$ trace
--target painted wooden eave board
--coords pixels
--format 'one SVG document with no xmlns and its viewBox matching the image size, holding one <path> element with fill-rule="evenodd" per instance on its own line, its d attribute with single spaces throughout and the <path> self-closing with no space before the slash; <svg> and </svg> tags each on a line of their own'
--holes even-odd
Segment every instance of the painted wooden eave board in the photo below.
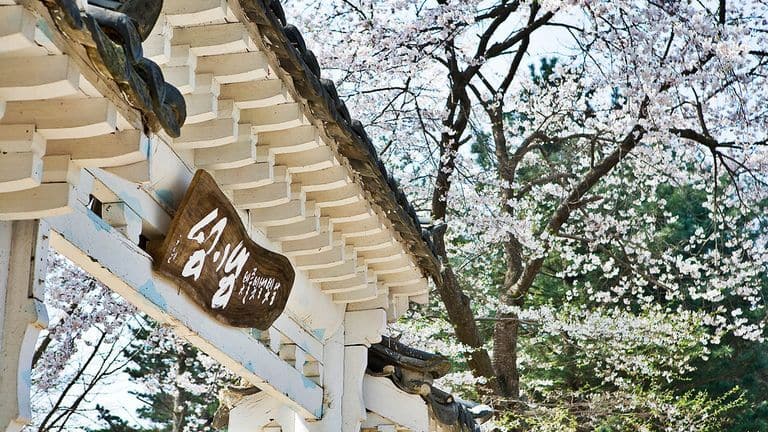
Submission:
<svg viewBox="0 0 768 432">
<path fill-rule="evenodd" d="M 45 219 L 53 231 L 50 241 L 53 248 L 63 254 L 159 322 L 170 325 L 178 333 L 231 369 L 283 402 L 293 407 L 310 419 L 322 417 L 323 391 L 321 387 L 298 372 L 243 330 L 224 325 L 210 317 L 189 299 L 179 292 L 173 283 L 153 273 L 150 257 L 94 214 L 84 209 L 62 216 Z"/>
</svg>

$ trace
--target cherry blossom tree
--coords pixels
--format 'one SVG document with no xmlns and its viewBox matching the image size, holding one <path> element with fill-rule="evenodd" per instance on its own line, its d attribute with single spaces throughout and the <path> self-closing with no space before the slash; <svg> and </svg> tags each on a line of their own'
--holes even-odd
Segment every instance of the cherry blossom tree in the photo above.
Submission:
<svg viewBox="0 0 768 432">
<path fill-rule="evenodd" d="M 128 322 L 135 318 L 135 309 L 58 253 L 50 253 L 48 271 L 46 278 L 45 303 L 51 318 L 48 329 L 44 332 L 33 356 L 32 395 L 35 431 L 65 430 L 89 418 L 90 407 L 87 398 L 98 391 L 102 383 L 114 381 L 127 363 L 125 356 L 129 343 L 123 336 Z"/>
<path fill-rule="evenodd" d="M 51 316 L 51 322 L 39 341 L 33 359 L 32 389 L 34 422 L 29 430 L 44 431 L 85 430 L 118 430 L 136 432 L 151 430 L 193 431 L 210 430 L 219 390 L 233 379 L 225 368 L 164 327 L 158 326 L 115 293 L 61 255 L 51 251 L 49 255 L 49 271 L 46 277 L 45 303 Z M 136 400 L 131 404 L 123 403 L 120 410 L 114 410 L 116 398 Z M 144 424 L 135 424 L 138 417 Z M 115 385 L 122 390 L 115 393 Z"/>
<path fill-rule="evenodd" d="M 326 76 L 335 80 L 351 111 L 361 118 L 385 160 L 424 215 L 432 216 L 431 234 L 443 267 L 435 286 L 440 311 L 417 312 L 421 342 L 436 345 L 432 336 L 452 334 L 457 342 L 436 348 L 464 357 L 473 379 L 485 384 L 482 393 L 500 408 L 523 409 L 538 387 L 520 375 L 531 367 L 528 351 L 540 340 L 556 337 L 605 384 L 620 389 L 683 378 L 726 337 L 761 343 L 765 338 L 766 248 L 766 56 L 768 5 L 763 1 L 557 1 L 347 0 L 328 2 L 297 0 L 285 6 L 299 27 L 306 31 Z M 546 286 L 567 286 L 558 295 L 546 295 Z M 443 311 L 445 321 L 430 319 Z"/>
</svg>

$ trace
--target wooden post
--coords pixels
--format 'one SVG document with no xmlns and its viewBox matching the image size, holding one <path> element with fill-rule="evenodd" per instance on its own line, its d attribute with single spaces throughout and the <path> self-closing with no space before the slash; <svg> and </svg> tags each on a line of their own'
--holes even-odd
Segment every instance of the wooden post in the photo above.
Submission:
<svg viewBox="0 0 768 432">
<path fill-rule="evenodd" d="M 368 347 L 373 343 L 381 342 L 381 336 L 386 326 L 386 312 L 382 309 L 370 309 L 372 310 L 354 311 L 346 312 L 344 324 L 345 333 L 344 340 L 345 350 L 343 384 L 344 388 L 341 413 L 342 417 L 342 432 L 354 432 L 359 431 L 362 423 L 366 418 L 366 402 L 363 395 L 363 384 L 368 356 Z"/>
<path fill-rule="evenodd" d="M 47 326 L 47 314 L 42 300 L 47 261 L 47 232 L 37 220 L 10 222 L 0 222 L 0 324 L 2 328 L 0 335 L 0 430 L 8 432 L 20 431 L 23 427 L 31 422 L 30 389 L 31 383 L 31 362 L 39 332 Z"/>
<path fill-rule="evenodd" d="M 344 373 L 343 381 L 344 383 L 344 390 L 342 402 L 342 432 L 355 432 L 359 431 L 362 423 L 366 417 L 366 413 L 365 402 L 363 398 L 363 381 L 367 364 L 367 348 L 361 345 L 345 346 Z"/>
</svg>

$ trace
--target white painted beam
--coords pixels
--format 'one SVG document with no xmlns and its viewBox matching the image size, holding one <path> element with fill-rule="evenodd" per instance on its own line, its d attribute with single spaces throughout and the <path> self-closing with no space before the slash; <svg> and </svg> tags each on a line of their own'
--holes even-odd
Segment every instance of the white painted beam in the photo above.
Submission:
<svg viewBox="0 0 768 432">
<path fill-rule="evenodd" d="M 282 360 L 243 330 L 223 325 L 205 313 L 190 299 L 181 293 L 175 284 L 153 272 L 151 258 L 95 215 L 89 217 L 86 209 L 79 209 L 70 215 L 46 220 L 55 232 L 51 234 L 51 245 L 74 262 L 160 323 L 167 324 L 184 337 L 233 371 L 259 387 L 266 393 L 283 403 L 291 406 L 308 418 L 316 418 L 322 416 L 322 389 Z"/>
<path fill-rule="evenodd" d="M 286 314 L 281 314 L 273 324 L 273 327 L 286 337 L 291 343 L 295 344 L 313 358 L 322 363 L 324 361 L 323 344 L 316 338 L 309 333 Z"/>
<path fill-rule="evenodd" d="M 226 0 L 165 0 L 163 12 L 169 23 L 175 26 L 191 26 L 200 25 L 213 22 L 222 22 L 228 17 L 228 6 Z"/>
<path fill-rule="evenodd" d="M 198 56 L 207 56 L 243 52 L 256 49 L 253 42 L 241 22 L 229 23 L 213 24 L 202 26 L 195 26 L 179 27 L 174 29 L 172 41 L 173 45 L 188 45 L 194 54 Z"/>
<path fill-rule="evenodd" d="M 353 204 L 364 200 L 360 186 L 354 183 L 349 183 L 339 188 L 309 192 L 307 194 L 308 199 L 315 201 L 319 207 L 329 207 Z"/>
<path fill-rule="evenodd" d="M 173 36 L 173 27 L 166 22 L 165 15 L 161 15 L 148 38 L 142 44 L 144 56 L 149 59 L 162 66 L 170 60 L 171 54 L 171 40 Z"/>
<path fill-rule="evenodd" d="M 271 207 L 261 208 L 254 208 L 249 211 L 252 223 L 258 225 L 267 227 L 274 226 L 291 224 L 313 216 L 317 216 L 313 203 L 309 203 L 302 200 L 295 199 L 286 203 Z"/>
<path fill-rule="evenodd" d="M 218 170 L 214 172 L 214 177 L 217 181 L 222 189 L 226 190 L 256 188 L 272 183 L 274 178 L 279 178 L 279 172 L 275 172 L 271 164 L 264 162 L 254 163 L 254 164 L 236 168 Z"/>
<path fill-rule="evenodd" d="M 428 292 L 429 287 L 428 283 L 426 279 L 421 279 L 415 283 L 407 285 L 389 286 L 390 295 L 395 296 L 411 296 L 424 294 Z"/>
<path fill-rule="evenodd" d="M 86 138 L 98 135 L 111 133 L 115 130 L 117 117 L 115 106 L 108 100 L 104 98 L 85 98 L 83 99 L 52 99 L 28 101 L 17 101 L 7 102 L 5 114 L 2 118 L 2 124 L 35 124 L 37 131 L 46 139 Z"/>
<path fill-rule="evenodd" d="M 408 310 L 409 306 L 409 297 L 405 296 L 394 296 L 390 294 L 390 306 L 387 310 L 387 319 L 392 322 L 398 319 Z"/>
<path fill-rule="evenodd" d="M 367 270 L 363 270 L 356 273 L 354 277 L 336 281 L 321 282 L 320 285 L 322 291 L 329 294 L 349 292 L 363 289 L 368 286 L 369 282 L 375 282 L 377 277 L 372 273 L 368 274 Z"/>
<path fill-rule="evenodd" d="M 285 153 L 278 153 L 275 157 L 275 163 L 278 165 L 285 165 L 290 173 L 302 173 L 319 171 L 339 165 L 332 150 L 328 147 L 325 146 L 299 152 Z"/>
<path fill-rule="evenodd" d="M 188 94 L 193 92 L 196 87 L 196 78 L 194 66 L 186 65 L 179 65 L 175 66 L 162 66 L 163 75 L 166 81 L 167 82 L 175 87 L 183 94 Z"/>
<path fill-rule="evenodd" d="M 76 201 L 74 187 L 67 183 L 44 183 L 39 186 L 26 190 L 4 193 L 0 193 L 0 220 L 11 220 L 36 219 L 64 214 L 70 212 L 72 204 Z"/>
<path fill-rule="evenodd" d="M 269 64 L 265 54 L 257 51 L 251 52 L 236 53 L 198 57 L 196 73 L 211 73 L 219 83 L 223 84 L 264 79 L 270 75 L 269 68 Z"/>
<path fill-rule="evenodd" d="M 376 263 L 372 263 L 369 267 L 379 275 L 383 275 L 405 271 L 418 271 L 417 267 L 407 255 L 394 260 Z"/>
<path fill-rule="evenodd" d="M 74 62 L 66 55 L 50 56 L 18 57 L 4 58 L 0 63 L 0 99 L 7 100 L 24 100 L 49 99 L 74 95 L 79 91 L 81 76 Z"/>
<path fill-rule="evenodd" d="M 316 171 L 302 172 L 298 172 L 292 176 L 294 182 L 301 184 L 303 190 L 308 192 L 335 189 L 351 183 L 351 179 L 346 168 L 341 166 L 333 166 Z"/>
<path fill-rule="evenodd" d="M 429 296 L 428 292 L 423 294 L 408 296 L 408 300 L 415 303 L 422 305 L 427 304 L 429 300 Z"/>
<path fill-rule="evenodd" d="M 358 201 L 352 203 L 338 206 L 326 207 L 322 207 L 323 215 L 327 216 L 336 224 L 347 222 L 352 222 L 363 221 L 375 216 L 375 214 L 366 201 Z M 394 233 L 388 232 L 391 236 Z"/>
<path fill-rule="evenodd" d="M 380 292 L 379 285 L 375 282 L 369 282 L 367 286 L 358 290 L 333 294 L 333 302 L 339 304 L 351 304 L 368 301 L 377 298 Z"/>
<path fill-rule="evenodd" d="M 34 124 L 20 124 L 4 125 L 0 124 L 0 153 L 11 153 L 34 152 L 40 155 L 46 154 L 46 140 L 37 132 Z"/>
<path fill-rule="evenodd" d="M 159 204 L 163 200 L 156 196 L 157 192 L 138 187 L 133 183 L 106 170 L 95 168 L 90 168 L 81 173 L 78 185 L 78 196 L 83 196 L 82 200 L 86 200 L 91 193 L 104 203 L 115 202 L 119 201 L 124 203 L 141 218 L 142 234 L 151 238 L 156 238 L 167 231 L 171 219 L 166 209 Z M 176 171 L 179 167 L 174 167 L 174 160 L 167 157 L 164 161 L 166 170 L 163 174 Z M 172 199 L 173 191 L 164 188 L 171 183 L 162 183 L 163 199 Z M 181 174 L 177 172 L 177 178 L 173 180 L 180 183 L 179 188 L 183 187 L 183 179 Z"/>
<path fill-rule="evenodd" d="M 135 184 L 140 184 L 143 188 L 151 182 L 152 176 L 150 163 L 147 161 L 142 161 L 135 163 L 126 165 L 104 168 L 104 170 L 121 178 Z"/>
<path fill-rule="evenodd" d="M 212 74 L 209 73 L 205 74 L 195 74 L 195 86 L 193 94 L 209 94 L 218 99 L 221 91 L 221 85 L 215 78 Z M 219 106 L 223 105 L 220 100 L 218 103 Z M 228 98 L 221 98 L 224 99 L 230 99 Z"/>
<path fill-rule="evenodd" d="M 313 149 L 325 145 L 323 144 L 315 127 L 311 125 L 303 125 L 295 127 L 281 130 L 263 132 L 259 133 L 259 141 L 260 145 L 270 149 L 269 151 L 276 154 L 283 153 L 289 153 Z M 282 104 L 286 106 L 291 104 Z"/>
<path fill-rule="evenodd" d="M 324 367 L 322 379 L 326 404 L 323 418 L 318 421 L 309 423 L 307 428 L 309 432 L 338 432 L 342 430 L 342 415 L 343 395 L 345 391 L 343 377 L 345 373 L 345 357 L 344 334 L 343 326 L 339 330 L 328 336 L 323 348 L 324 362 Z"/>
<path fill-rule="evenodd" d="M 390 299 L 388 295 L 388 291 L 384 292 L 379 292 L 375 298 L 362 302 L 352 303 L 347 306 L 347 310 L 350 311 L 377 309 L 387 310 L 390 306 Z"/>
<path fill-rule="evenodd" d="M 388 287 L 395 286 L 402 286 L 414 284 L 419 283 L 424 280 L 422 276 L 419 273 L 410 271 L 403 271 L 396 273 L 391 273 L 387 274 L 382 278 L 383 283 Z"/>
<path fill-rule="evenodd" d="M 293 258 L 294 266 L 301 270 L 311 270 L 332 267 L 342 263 L 354 255 L 354 251 L 348 248 L 337 247 L 328 251 L 322 252 L 312 255 L 306 255 L 298 256 Z"/>
<path fill-rule="evenodd" d="M 392 234 L 386 231 L 380 233 L 364 236 L 349 237 L 345 239 L 348 244 L 354 247 L 359 251 L 373 250 L 385 248 L 394 245 L 396 241 L 392 238 Z"/>
<path fill-rule="evenodd" d="M 35 42 L 36 24 L 36 17 L 30 12 L 26 10 L 20 5 L 12 5 L 0 7 L 0 53 L 3 54 L 33 48 L 39 48 Z"/>
<path fill-rule="evenodd" d="M 243 189 L 238 189 L 233 191 L 233 203 L 236 208 L 247 209 L 270 207 L 286 203 L 291 200 L 291 183 L 280 181 L 266 185 L 253 188 Z"/>
<path fill-rule="evenodd" d="M 367 361 L 368 351 L 366 346 L 345 346 L 344 373 L 343 379 L 344 385 L 344 390 L 342 402 L 342 432 L 359 432 L 361 423 L 366 419 L 366 404 L 363 392 L 363 382 L 367 365 Z"/>
<path fill-rule="evenodd" d="M 179 149 L 188 149 L 214 147 L 234 143 L 239 135 L 239 126 L 236 119 L 222 118 L 191 125 L 185 125 L 181 130 L 181 135 L 177 138 L 173 139 L 173 147 Z"/>
<path fill-rule="evenodd" d="M 47 155 L 42 158 L 43 162 L 43 183 L 59 183 L 68 182 L 72 184 L 77 184 L 77 172 L 79 168 L 73 165 L 69 155 Z"/>
<path fill-rule="evenodd" d="M 222 85 L 220 97 L 223 99 L 231 99 L 241 109 L 258 108 L 270 106 L 294 101 L 280 79 L 262 79 L 260 80 L 232 83 Z"/>
<path fill-rule="evenodd" d="M 307 218 L 297 222 L 279 226 L 268 226 L 266 229 L 267 238 L 277 241 L 296 240 L 311 237 L 318 231 L 321 223 L 321 218 L 317 217 Z"/>
<path fill-rule="evenodd" d="M 203 93 L 195 93 L 185 94 L 184 98 L 186 106 L 186 111 L 187 115 L 184 122 L 184 126 L 212 120 L 216 119 L 219 111 L 219 102 L 217 97 L 209 92 Z"/>
<path fill-rule="evenodd" d="M 352 278 L 361 270 L 361 267 L 355 259 L 351 259 L 340 264 L 330 267 L 312 270 L 308 271 L 308 278 L 314 282 L 324 282 L 337 281 Z"/>
<path fill-rule="evenodd" d="M 306 239 L 285 241 L 281 246 L 281 250 L 285 255 L 290 256 L 307 255 L 327 251 L 336 246 L 342 246 L 341 238 L 332 231 L 332 228 L 327 225 L 321 227 L 320 231 L 314 236 Z"/>
<path fill-rule="evenodd" d="M 367 263 L 382 263 L 397 260 L 406 256 L 402 249 L 399 245 L 396 245 L 385 248 L 367 251 L 363 251 L 359 254 L 365 259 Z"/>
<path fill-rule="evenodd" d="M 252 124 L 252 129 L 258 133 L 289 129 L 308 124 L 307 119 L 298 103 L 286 103 L 277 105 L 260 108 L 253 108 L 244 110 L 240 113 L 242 119 Z"/>
<path fill-rule="evenodd" d="M 43 178 L 43 163 L 42 159 L 37 153 L 31 152 L 13 153 L 0 154 L 0 193 L 14 192 L 32 188 L 40 185 Z"/>
<path fill-rule="evenodd" d="M 282 406 L 279 400 L 264 392 L 260 392 L 256 394 L 246 396 L 233 407 L 229 414 L 228 432 L 250 432 L 263 431 L 266 425 L 272 422 L 279 417 Z"/>
<path fill-rule="evenodd" d="M 359 236 L 376 234 L 386 229 L 379 219 L 377 215 L 374 214 L 365 219 L 348 222 L 342 222 L 338 221 L 334 223 L 335 228 L 346 236 L 355 235 Z"/>
<path fill-rule="evenodd" d="M 251 167 L 256 162 L 256 145 L 255 136 L 250 134 L 247 130 L 244 135 L 242 130 L 236 142 L 222 146 L 209 148 L 202 148 L 196 149 L 194 154 L 195 164 L 198 168 L 210 170 L 235 169 L 248 166 Z"/>
<path fill-rule="evenodd" d="M 46 154 L 50 156 L 57 155 L 68 156 L 79 165 L 85 167 L 112 167 L 133 164 L 147 159 L 149 151 L 149 138 L 140 131 L 136 130 L 125 130 L 109 134 L 92 137 L 76 139 L 48 140 Z"/>
</svg>

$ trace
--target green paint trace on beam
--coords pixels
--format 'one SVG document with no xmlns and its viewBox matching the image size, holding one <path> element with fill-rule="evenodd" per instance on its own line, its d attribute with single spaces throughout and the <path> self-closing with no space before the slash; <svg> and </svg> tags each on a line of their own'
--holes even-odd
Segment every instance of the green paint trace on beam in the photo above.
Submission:
<svg viewBox="0 0 768 432">
<path fill-rule="evenodd" d="M 305 388 L 309 389 L 313 389 L 318 387 L 317 383 L 316 383 L 309 378 L 305 376 L 302 375 L 303 383 Z"/>
<path fill-rule="evenodd" d="M 169 208 L 176 208 L 176 201 L 174 195 L 172 191 L 168 189 L 161 189 L 155 191 L 156 195 L 162 202 L 165 205 Z"/>
<path fill-rule="evenodd" d="M 167 303 L 161 294 L 157 290 L 154 282 L 150 279 L 138 288 L 138 290 L 142 295 L 164 311 L 166 311 L 168 307 Z"/>
<path fill-rule="evenodd" d="M 324 329 L 314 329 L 313 331 L 312 329 L 312 334 L 318 339 L 322 341 L 326 330 Z"/>
<path fill-rule="evenodd" d="M 97 230 L 110 232 L 111 226 L 108 224 L 101 218 L 93 212 L 87 209 L 86 213 L 89 219 L 93 224 Z"/>
</svg>

